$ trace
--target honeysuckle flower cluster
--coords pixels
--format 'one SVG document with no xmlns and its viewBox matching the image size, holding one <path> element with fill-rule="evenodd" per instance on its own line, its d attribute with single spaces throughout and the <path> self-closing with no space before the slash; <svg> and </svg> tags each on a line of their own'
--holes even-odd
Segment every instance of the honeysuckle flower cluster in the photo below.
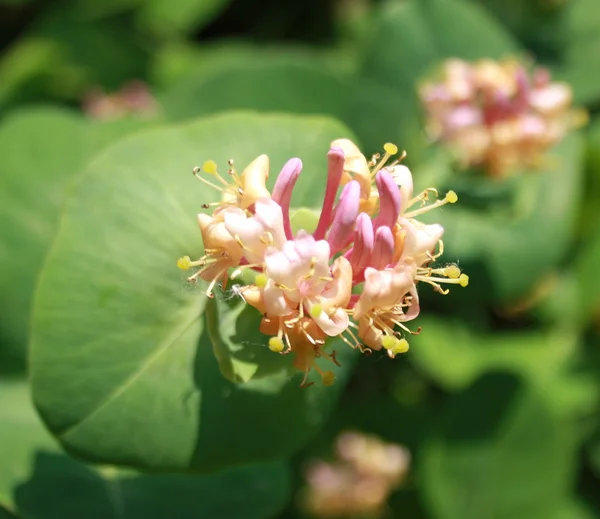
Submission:
<svg viewBox="0 0 600 519">
<path fill-rule="evenodd" d="M 520 63 L 514 60 L 494 61 L 487 59 L 473 63 L 451 58 L 442 65 L 440 75 L 436 80 L 424 83 L 419 91 L 428 119 L 428 129 L 432 138 L 445 143 L 457 154 L 461 167 L 482 166 L 490 176 L 503 176 L 523 167 L 534 168 L 541 165 L 544 152 L 562 139 L 570 130 L 584 122 L 586 114 L 579 110 L 572 110 L 572 90 L 566 83 L 552 82 L 548 71 L 538 67 L 530 72 Z"/>
<path fill-rule="evenodd" d="M 346 432 L 339 436 L 336 443 L 336 458 L 335 462 L 314 461 L 305 470 L 307 486 L 302 495 L 304 508 L 315 517 L 380 517 L 384 514 L 386 502 L 391 492 L 402 484 L 409 470 L 411 458 L 409 451 L 400 445 L 383 442 L 379 437 L 353 432 Z"/>
<path fill-rule="evenodd" d="M 290 217 L 292 192 L 302 170 L 302 161 L 296 157 L 288 160 L 277 177 L 271 193 L 266 186 L 269 170 L 269 158 L 261 154 L 239 174 L 230 160 L 227 173 L 221 175 L 215 162 L 209 161 L 193 171 L 198 179 L 221 192 L 221 201 L 202 205 L 213 212 L 197 214 L 206 254 L 194 261 L 185 255 L 176 263 L 182 270 L 197 269 L 187 280 L 191 282 L 201 279 L 208 281 L 207 296 L 212 297 L 217 283 L 225 289 L 229 280 L 252 277 L 250 284 L 235 285 L 237 294 L 262 314 L 260 331 L 269 337 L 267 346 L 274 352 L 294 355 L 294 366 L 305 374 L 302 385 L 306 384 L 309 371 L 314 367 L 326 386 L 334 382 L 333 371 L 324 371 L 316 362 L 320 357 L 338 364 L 335 352 L 327 353 L 324 347 L 328 337 L 338 337 L 351 347 L 366 353 L 383 349 L 392 358 L 408 350 L 407 334 L 416 333 L 405 324 L 417 317 L 420 310 L 417 283 L 427 283 L 442 294 L 449 292 L 441 284 L 467 285 L 469 279 L 456 264 L 432 267 L 443 253 L 443 227 L 438 224 L 423 224 L 416 219 L 419 215 L 457 200 L 457 195 L 450 190 L 441 200 L 433 187 L 414 196 L 412 176 L 408 168 L 392 158 L 399 152 L 395 145 L 385 144 L 383 155 L 376 154 L 369 162 L 350 140 L 342 139 L 333 142 L 328 153 L 325 193 L 316 229 L 293 232 Z"/>
</svg>

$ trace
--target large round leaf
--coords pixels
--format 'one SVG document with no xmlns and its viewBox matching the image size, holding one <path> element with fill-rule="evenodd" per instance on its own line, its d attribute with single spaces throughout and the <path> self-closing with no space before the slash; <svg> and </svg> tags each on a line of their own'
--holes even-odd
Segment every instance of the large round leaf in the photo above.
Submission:
<svg viewBox="0 0 600 519">
<path fill-rule="evenodd" d="M 242 113 L 218 116 L 167 130 L 145 133 L 120 143 L 95 159 L 70 196 L 58 236 L 41 277 L 34 310 L 31 350 L 31 373 L 35 403 L 49 427 L 67 449 L 91 460 L 156 468 L 213 470 L 218 467 L 290 455 L 310 438 L 330 409 L 342 384 L 299 388 L 301 376 L 290 377 L 284 358 L 278 371 L 242 384 L 224 379 L 213 351 L 218 325 L 205 326 L 203 288 L 186 286 L 185 275 L 176 269 L 174 260 L 185 254 L 196 257 L 201 251 L 201 240 L 195 216 L 203 203 L 217 199 L 219 195 L 189 175 L 193 166 L 211 158 L 223 166 L 232 157 L 240 167 L 262 153 L 269 153 L 273 170 L 278 170 L 292 155 L 301 157 L 305 166 L 293 199 L 293 205 L 315 205 L 324 191 L 327 151 L 331 140 L 349 134 L 344 127 L 328 119 Z M 244 321 L 243 329 L 230 328 L 222 341 L 242 343 L 250 336 L 249 351 L 266 350 L 266 338 L 255 333 L 260 316 L 257 311 L 254 321 Z M 350 365 L 342 359 L 343 368 L 335 371 L 342 380 Z M 259 363 L 261 355 L 245 360 Z"/>
<path fill-rule="evenodd" d="M 517 378 L 505 373 L 498 372 L 487 374 L 472 385 L 467 391 L 453 398 L 442 417 L 440 426 L 435 435 L 426 445 L 422 457 L 420 480 L 434 519 L 480 519 L 484 517 L 506 519 L 517 517 L 540 519 L 565 517 L 560 511 L 569 504 L 572 478 L 575 474 L 577 451 L 573 424 L 564 423 L 554 415 L 540 395 Z"/>
<path fill-rule="evenodd" d="M 0 228 L 2 232 L 0 240 L 0 262 L 3 272 L 0 278 L 0 335 L 5 343 L 3 354 L 23 360 L 26 341 L 30 302 L 33 293 L 36 276 L 57 226 L 60 206 L 68 183 L 74 174 L 82 167 L 90 149 L 86 134 L 86 121 L 72 113 L 48 108 L 16 113 L 5 119 L 0 127 L 0 155 L 2 159 L 2 174 L 0 178 Z"/>
<path fill-rule="evenodd" d="M 348 84 L 317 62 L 311 62 L 304 56 L 294 53 L 277 55 L 272 53 L 254 51 L 240 53 L 239 57 L 234 56 L 219 63 L 212 63 L 205 60 L 205 65 L 199 74 L 192 75 L 169 88 L 160 99 L 167 116 L 176 120 L 187 119 L 231 109 L 249 109 L 271 111 L 282 111 L 300 114 L 320 114 L 340 116 L 346 112 L 349 95 Z"/>
<path fill-rule="evenodd" d="M 0 153 L 3 163 L 0 179 L 0 262 L 4 268 L 0 281 L 0 370 L 20 368 L 24 365 L 26 344 L 28 336 L 29 310 L 37 276 L 44 257 L 58 226 L 60 208 L 69 184 L 93 152 L 113 141 L 144 126 L 154 124 L 152 120 L 131 119 L 103 122 L 91 122 L 73 112 L 52 108 L 38 108 L 14 112 L 0 126 Z"/>
<path fill-rule="evenodd" d="M 25 519 L 116 519 L 124 517 L 131 519 L 186 519 L 210 517 L 265 519 L 274 515 L 286 503 L 290 490 L 289 473 L 284 463 L 280 462 L 245 467 L 207 476 L 181 475 L 145 475 L 108 466 L 94 467 L 83 464 L 61 453 L 55 442 L 41 424 L 30 402 L 28 388 L 24 381 L 0 382 L 0 458 L 2 462 L 0 473 L 0 518 L 3 506 Z"/>
</svg>

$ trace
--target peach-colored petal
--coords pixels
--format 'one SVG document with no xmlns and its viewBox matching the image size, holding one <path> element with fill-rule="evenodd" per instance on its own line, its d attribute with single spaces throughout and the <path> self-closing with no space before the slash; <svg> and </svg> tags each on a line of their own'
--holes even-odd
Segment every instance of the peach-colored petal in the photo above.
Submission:
<svg viewBox="0 0 600 519">
<path fill-rule="evenodd" d="M 241 175 L 243 193 L 240 200 L 240 206 L 243 210 L 249 207 L 261 198 L 271 198 L 270 193 L 266 187 L 266 183 L 269 173 L 269 160 L 268 156 L 263 154 L 258 157 L 245 168 Z"/>
<path fill-rule="evenodd" d="M 433 251 L 444 233 L 444 228 L 438 224 L 434 224 L 426 225 L 420 222 L 413 220 L 400 219 L 399 223 L 401 227 L 406 233 L 404 239 L 404 246 L 402 256 L 404 258 L 409 258 L 415 261 L 418 266 L 430 260 L 427 253 Z"/>
<path fill-rule="evenodd" d="M 220 250 L 227 252 L 231 260 L 232 264 L 238 264 L 242 256 L 242 249 L 229 232 L 223 222 L 217 220 L 210 216 L 200 212 L 197 217 L 202 236 L 203 242 L 205 249 Z"/>
<path fill-rule="evenodd" d="M 365 316 L 359 320 L 358 336 L 365 345 L 374 350 L 378 351 L 382 348 L 382 344 L 383 332 L 378 328 L 376 328 L 370 324 L 369 319 Z"/>
<path fill-rule="evenodd" d="M 342 150 L 344 154 L 344 171 L 351 174 L 354 179 L 358 181 L 361 187 L 361 195 L 364 200 L 369 197 L 371 186 L 371 181 L 370 172 L 367 160 L 354 143 L 348 139 L 337 139 L 331 143 L 331 148 L 338 148 Z"/>
<path fill-rule="evenodd" d="M 334 261 L 332 268 L 332 273 L 333 281 L 329 282 L 321 294 L 322 301 L 321 303 L 325 311 L 329 310 L 336 307 L 340 307 L 345 308 L 348 304 L 351 298 L 352 282 L 352 268 L 350 263 L 345 257 L 341 256 Z"/>
<path fill-rule="evenodd" d="M 365 271 L 365 282 L 363 290 L 354 308 L 353 315 L 354 319 L 359 319 L 373 310 L 383 310 L 390 309 L 401 302 L 404 297 L 411 289 L 414 285 L 414 277 L 416 274 L 416 269 L 413 265 L 399 264 L 394 269 L 378 270 L 368 267 Z"/>
<path fill-rule="evenodd" d="M 252 306 L 258 310 L 262 314 L 266 313 L 266 307 L 264 301 L 263 292 L 258 287 L 254 286 L 246 286 L 243 290 L 242 294 L 246 303 Z"/>
</svg>

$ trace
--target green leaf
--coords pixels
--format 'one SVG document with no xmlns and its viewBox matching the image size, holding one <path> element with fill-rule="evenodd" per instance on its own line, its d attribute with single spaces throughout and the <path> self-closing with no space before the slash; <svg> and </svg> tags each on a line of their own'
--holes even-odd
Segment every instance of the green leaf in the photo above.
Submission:
<svg viewBox="0 0 600 519">
<path fill-rule="evenodd" d="M 346 113 L 350 90 L 346 82 L 319 63 L 310 63 L 305 59 L 290 59 L 290 55 L 282 54 L 281 56 L 264 54 L 262 58 L 257 59 L 262 53 L 247 52 L 218 63 L 207 62 L 198 74 L 192 75 L 169 88 L 159 99 L 167 117 L 176 120 L 188 119 L 197 116 L 212 114 L 228 109 L 250 109 L 264 111 L 276 111 L 300 114 L 323 114 L 341 117 Z M 249 55 L 254 55 L 254 59 L 247 59 Z"/>
<path fill-rule="evenodd" d="M 3 274 L 0 278 L 0 333 L 6 343 L 4 353 L 22 360 L 27 337 L 29 310 L 37 273 L 41 267 L 44 256 L 57 227 L 60 207 L 68 184 L 74 173 L 80 169 L 89 153 L 89 147 L 86 138 L 87 125 L 84 119 L 72 113 L 50 108 L 18 112 L 5 119 L 0 126 L 0 153 L 3 163 L 3 173 L 0 179 L 0 225 L 2 232 L 0 243 L 0 262 L 3 267 Z"/>
<path fill-rule="evenodd" d="M 202 204 L 217 199 L 219 193 L 197 182 L 190 174 L 192 167 L 211 158 L 224 167 L 231 157 L 242 167 L 261 153 L 269 153 L 273 171 L 270 182 L 289 157 L 300 156 L 305 166 L 291 201 L 294 206 L 313 204 L 324 193 L 327 149 L 331 140 L 348 135 L 348 129 L 329 119 L 235 113 L 196 121 L 188 125 L 143 134 L 127 139 L 96 158 L 73 190 L 67 204 L 62 225 L 40 280 L 35 304 L 31 348 L 31 375 L 35 402 L 44 420 L 66 449 L 88 459 L 150 468 L 211 470 L 225 466 L 289 456 L 313 435 L 333 404 L 351 365 L 347 362 L 335 372 L 340 380 L 332 387 L 300 388 L 301 375 L 289 377 L 284 358 L 278 372 L 243 384 L 230 382 L 221 375 L 213 350 L 217 327 L 203 320 L 205 297 L 201 287 L 189 287 L 175 265 L 178 256 L 200 256 L 201 240 L 195 217 Z M 244 321 L 251 330 L 222 329 L 228 318 L 207 315 L 207 319 L 218 319 L 224 344 L 237 355 L 245 335 L 252 340 L 261 316 L 256 312 L 255 322 L 245 321 L 247 313 L 241 311 L 235 326 Z M 264 336 L 261 343 L 246 345 L 259 362 L 267 342 Z"/>
<path fill-rule="evenodd" d="M 575 102 L 589 105 L 600 101 L 600 88 L 593 72 L 600 63 L 600 34 L 598 30 L 600 26 L 600 15 L 595 0 L 575 0 L 566 6 L 566 44 L 563 63 L 557 71 L 558 76 L 573 86 Z"/>
<path fill-rule="evenodd" d="M 420 481 L 434 519 L 480 519 L 484 517 L 503 519 L 521 517 L 545 519 L 549 517 L 559 517 L 556 512 L 568 501 L 577 461 L 577 447 L 573 424 L 564 423 L 553 414 L 539 393 L 513 376 L 502 372 L 493 372 L 479 379 L 463 393 L 454 397 L 443 414 L 435 436 L 427 444 L 422 455 Z"/>
<path fill-rule="evenodd" d="M 518 178 L 514 192 L 508 200 L 495 201 L 483 199 L 485 210 L 468 203 L 461 203 L 462 192 L 459 177 L 445 185 L 437 184 L 436 188 L 455 188 L 459 198 L 459 203 L 427 215 L 422 219 L 441 223 L 446 229 L 444 240 L 446 261 L 459 261 L 471 278 L 471 284 L 463 291 L 455 290 L 451 298 L 462 297 L 466 299 L 506 304 L 526 295 L 549 276 L 564 257 L 570 247 L 581 203 L 583 145 L 581 134 L 572 134 L 548 153 L 549 167 L 538 171 L 525 172 Z M 477 182 L 482 191 L 487 183 L 491 193 L 495 183 L 493 179 L 482 179 Z M 473 180 L 462 184 L 465 190 L 476 185 Z M 417 168 L 414 179 L 419 182 Z M 474 199 L 482 195 L 475 193 Z"/>
<path fill-rule="evenodd" d="M 150 76 L 152 84 L 165 88 L 167 94 L 170 87 L 182 82 L 201 82 L 208 77 L 246 65 L 250 62 L 283 65 L 293 63 L 320 68 L 340 76 L 347 75 L 357 68 L 355 55 L 346 49 L 332 48 L 316 48 L 297 44 L 265 43 L 260 44 L 234 40 L 218 40 L 199 47 L 189 42 L 176 41 L 167 43 L 157 52 Z"/>
<path fill-rule="evenodd" d="M 285 464 L 281 462 L 249 466 L 208 476 L 180 475 L 145 475 L 108 466 L 92 467 L 70 458 L 60 452 L 54 441 L 39 421 L 30 402 L 26 382 L 17 380 L 0 382 L 0 457 L 2 464 L 0 475 L 0 518 L 3 504 L 10 511 L 27 519 L 79 519 L 83 517 L 91 519 L 135 518 L 152 519 L 176 519 L 210 517 L 265 519 L 274 515 L 285 505 L 290 492 L 290 475 Z"/>
<path fill-rule="evenodd" d="M 0 354 L 6 364 L 11 359 L 19 365 L 24 363 L 26 345 L 28 338 L 29 310 L 38 272 L 58 225 L 59 213 L 68 185 L 93 151 L 100 149 L 110 142 L 136 130 L 157 123 L 149 120 L 122 120 L 106 122 L 90 122 L 75 113 L 54 108 L 38 108 L 14 112 L 0 124 L 0 152 L 3 158 L 3 174 L 0 178 L 0 227 L 3 231 L 0 241 L 0 262 L 3 266 L 4 275 L 0 277 Z M 0 361 L 0 371 L 4 362 Z"/>
<path fill-rule="evenodd" d="M 584 243 L 583 249 L 580 253 L 575 262 L 575 274 L 580 295 L 579 304 L 582 319 L 589 318 L 593 319 L 600 315 L 600 282 L 595 274 L 600 262 L 600 228 L 595 233 L 587 237 Z"/>
<path fill-rule="evenodd" d="M 91 87 L 100 86 L 112 91 L 122 87 L 127 81 L 138 78 L 144 79 L 150 56 L 130 26 L 121 19 L 94 20 L 81 21 L 70 6 L 54 5 L 38 18 L 27 33 L 10 46 L 0 60 L 0 106 L 54 100 L 68 101 L 78 104 Z"/>
<path fill-rule="evenodd" d="M 575 373 L 575 367 L 581 356 L 579 339 L 576 333 L 567 329 L 540 331 L 526 333 L 513 331 L 489 333 L 475 331 L 458 322 L 446 319 L 419 318 L 418 324 L 424 328 L 419 336 L 413 338 L 409 356 L 421 371 L 433 379 L 447 390 L 455 392 L 466 388 L 486 372 L 500 370 L 516 374 L 526 380 L 547 396 L 548 402 L 556 412 L 566 416 L 581 416 L 592 412 L 599 396 L 598 389 L 589 376 Z"/>
</svg>

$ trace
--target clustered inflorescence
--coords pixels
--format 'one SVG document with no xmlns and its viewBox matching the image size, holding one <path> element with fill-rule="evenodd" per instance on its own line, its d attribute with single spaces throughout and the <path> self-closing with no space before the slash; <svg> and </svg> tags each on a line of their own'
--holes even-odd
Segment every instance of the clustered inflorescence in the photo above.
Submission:
<svg viewBox="0 0 600 519">
<path fill-rule="evenodd" d="M 302 494 L 304 507 L 315 517 L 380 517 L 385 515 L 385 504 L 390 494 L 403 483 L 409 470 L 411 457 L 409 451 L 400 445 L 384 442 L 376 436 L 366 435 L 356 432 L 347 432 L 340 435 L 336 442 L 336 460 L 332 462 L 314 461 L 306 469 L 307 486 Z"/>
<path fill-rule="evenodd" d="M 584 112 L 572 109 L 572 91 L 566 83 L 551 82 L 549 71 L 538 68 L 529 73 L 522 64 L 514 60 L 494 61 L 487 59 L 473 63 L 451 58 L 443 64 L 438 78 L 423 84 L 420 89 L 420 96 L 428 117 L 428 130 L 433 139 L 446 143 L 455 152 L 462 167 L 481 166 L 491 176 L 504 176 L 522 167 L 536 168 L 542 164 L 543 153 L 550 147 L 562 140 L 569 130 L 585 121 L 586 116 Z"/>
<path fill-rule="evenodd" d="M 384 349 L 391 359 L 409 349 L 405 334 L 418 333 L 409 329 L 406 323 L 416 318 L 420 310 L 417 283 L 426 283 L 442 294 L 448 293 L 441 283 L 467 286 L 468 278 L 455 263 L 435 268 L 431 265 L 443 254 L 442 225 L 420 223 L 416 217 L 458 199 L 452 190 L 439 200 L 437 190 L 430 188 L 414 196 L 412 176 L 408 168 L 392 158 L 399 152 L 395 145 L 385 144 L 383 155 L 375 155 L 369 162 L 351 141 L 342 138 L 333 142 L 327 156 L 328 164 L 326 189 L 318 223 L 313 231 L 301 230 L 293 234 L 290 216 L 290 203 L 293 189 L 302 169 L 301 159 L 292 158 L 283 166 L 271 193 L 266 186 L 270 162 L 266 155 L 259 156 L 239 174 L 230 160 L 227 176 L 219 174 L 216 162 L 208 161 L 193 173 L 203 182 L 223 193 L 219 202 L 203 205 L 204 209 L 213 208 L 212 214 L 197 214 L 206 254 L 194 262 L 187 256 L 178 259 L 177 266 L 183 270 L 198 269 L 187 279 L 192 282 L 200 278 L 209 282 L 206 294 L 211 297 L 218 282 L 225 288 L 229 280 L 250 274 L 254 281 L 236 288 L 239 295 L 262 314 L 260 331 L 268 336 L 268 346 L 274 352 L 294 355 L 294 366 L 305 373 L 303 386 L 312 367 L 319 373 L 324 384 L 333 384 L 334 372 L 322 370 L 315 360 L 322 357 L 337 364 L 335 352 L 327 353 L 324 348 L 328 337 L 338 337 L 350 346 L 365 353 Z"/>
</svg>

